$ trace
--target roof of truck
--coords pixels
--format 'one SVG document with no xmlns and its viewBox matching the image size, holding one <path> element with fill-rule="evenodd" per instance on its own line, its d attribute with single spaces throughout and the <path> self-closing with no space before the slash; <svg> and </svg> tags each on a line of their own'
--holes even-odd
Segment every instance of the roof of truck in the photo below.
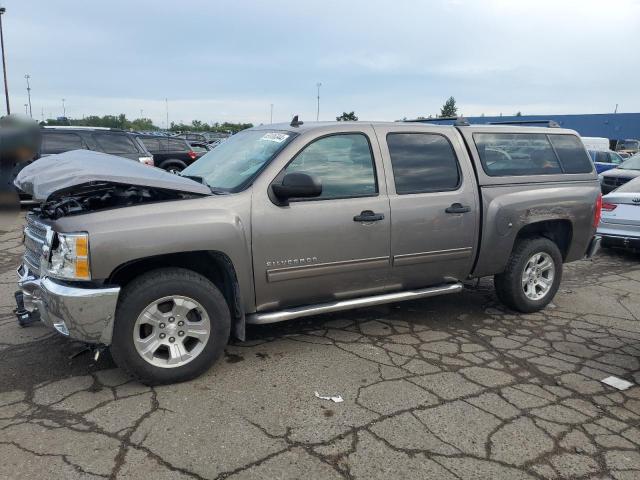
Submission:
<svg viewBox="0 0 640 480">
<path fill-rule="evenodd" d="M 258 130 L 274 130 L 287 131 L 301 133 L 319 129 L 325 129 L 335 126 L 342 126 L 351 125 L 355 127 L 364 125 L 378 127 L 409 127 L 418 131 L 422 130 L 435 131 L 439 130 L 446 131 L 456 128 L 456 126 L 450 125 L 441 125 L 427 124 L 415 122 L 387 122 L 365 121 L 331 121 L 329 122 L 305 122 L 297 126 L 293 126 L 288 123 L 264 124 L 252 128 Z M 515 133 L 520 132 L 552 134 L 563 133 L 578 134 L 572 130 L 554 127 L 525 126 L 515 125 L 497 125 L 473 124 L 469 125 L 457 126 L 462 130 L 487 132 L 491 131 L 507 133 Z"/>
</svg>

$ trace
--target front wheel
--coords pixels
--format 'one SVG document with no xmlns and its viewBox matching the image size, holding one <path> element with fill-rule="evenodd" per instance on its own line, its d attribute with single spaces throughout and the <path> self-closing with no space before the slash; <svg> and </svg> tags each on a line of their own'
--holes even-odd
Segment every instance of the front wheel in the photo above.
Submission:
<svg viewBox="0 0 640 480">
<path fill-rule="evenodd" d="M 539 237 L 520 240 L 516 245 L 510 257 L 505 271 L 495 276 L 494 281 L 497 297 L 507 306 L 517 311 L 528 313 L 539 311 L 548 305 L 554 297 L 559 287 L 562 276 L 562 256 L 556 244 L 547 238 Z"/>
<path fill-rule="evenodd" d="M 143 383 L 150 385 L 180 382 L 194 378 L 205 372 L 222 354 L 229 337 L 230 327 L 230 315 L 228 306 L 223 296 L 214 284 L 204 277 L 192 271 L 178 268 L 167 268 L 149 272 L 137 278 L 124 288 L 117 309 L 111 350 L 113 358 L 120 367 Z"/>
</svg>

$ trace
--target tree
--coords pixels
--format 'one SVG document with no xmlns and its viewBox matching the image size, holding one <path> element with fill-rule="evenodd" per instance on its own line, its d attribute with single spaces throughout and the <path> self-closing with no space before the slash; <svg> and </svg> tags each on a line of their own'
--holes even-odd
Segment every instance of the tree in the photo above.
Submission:
<svg viewBox="0 0 640 480">
<path fill-rule="evenodd" d="M 337 122 L 338 121 L 358 121 L 358 117 L 356 116 L 354 111 L 352 111 L 348 113 L 347 112 L 343 112 L 341 116 L 336 117 Z"/>
<path fill-rule="evenodd" d="M 445 103 L 441 109 L 440 116 L 443 117 L 457 117 L 457 108 L 455 99 L 452 95 Z"/>
<path fill-rule="evenodd" d="M 522 115 L 522 114 L 519 110 L 515 115 L 517 117 L 523 116 Z"/>
</svg>

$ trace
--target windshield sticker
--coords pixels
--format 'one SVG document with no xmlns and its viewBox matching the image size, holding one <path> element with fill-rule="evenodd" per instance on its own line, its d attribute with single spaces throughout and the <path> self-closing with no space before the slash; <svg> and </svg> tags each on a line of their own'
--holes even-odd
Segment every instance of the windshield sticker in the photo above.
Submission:
<svg viewBox="0 0 640 480">
<path fill-rule="evenodd" d="M 266 141 L 270 141 L 278 143 L 282 143 L 284 141 L 288 138 L 289 138 L 289 135 L 280 133 L 275 133 L 271 132 L 273 133 L 268 133 L 261 137 L 260 140 Z"/>
</svg>

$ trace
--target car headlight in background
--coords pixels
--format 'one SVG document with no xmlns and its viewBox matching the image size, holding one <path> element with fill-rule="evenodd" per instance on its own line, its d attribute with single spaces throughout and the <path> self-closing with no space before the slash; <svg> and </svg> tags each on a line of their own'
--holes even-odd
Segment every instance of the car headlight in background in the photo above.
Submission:
<svg viewBox="0 0 640 480">
<path fill-rule="evenodd" d="M 71 234 L 63 233 L 56 233 L 52 246 L 48 272 L 53 277 L 71 280 L 91 280 L 89 260 L 89 241 L 88 234 L 84 233 L 75 233 Z"/>
</svg>

